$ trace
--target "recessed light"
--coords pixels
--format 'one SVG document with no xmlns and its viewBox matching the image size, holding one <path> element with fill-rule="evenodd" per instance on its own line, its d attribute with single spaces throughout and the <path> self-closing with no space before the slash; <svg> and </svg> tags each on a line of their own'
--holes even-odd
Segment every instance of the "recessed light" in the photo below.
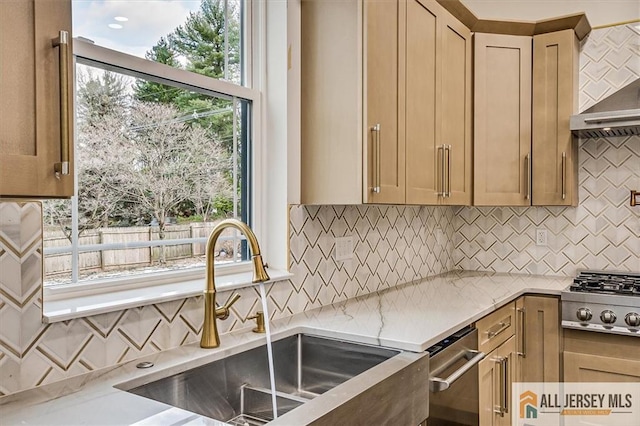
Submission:
<svg viewBox="0 0 640 426">
<path fill-rule="evenodd" d="M 606 131 L 607 131 L 607 132 L 611 130 L 611 128 L 609 127 L 605 127 L 601 130 Z"/>
<path fill-rule="evenodd" d="M 118 16 L 113 19 L 120 22 L 124 22 L 128 21 L 128 18 L 126 17 L 120 16 Z"/>
<path fill-rule="evenodd" d="M 107 25 L 109 26 L 107 27 L 114 29 L 122 29 L 123 27 L 123 26 L 119 24 L 112 23 Z"/>
</svg>

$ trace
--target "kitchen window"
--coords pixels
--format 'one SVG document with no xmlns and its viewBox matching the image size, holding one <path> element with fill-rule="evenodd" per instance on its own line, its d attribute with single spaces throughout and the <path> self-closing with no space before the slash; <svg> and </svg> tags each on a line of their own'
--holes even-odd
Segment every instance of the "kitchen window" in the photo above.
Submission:
<svg viewBox="0 0 640 426">
<path fill-rule="evenodd" d="M 186 0 L 170 2 L 142 1 L 135 2 L 74 0 L 74 55 L 76 63 L 75 194 L 71 200 L 48 200 L 43 202 L 44 224 L 45 301 L 54 301 L 69 294 L 107 293 L 120 289 L 204 277 L 204 249 L 208 235 L 217 221 L 234 216 L 256 228 L 252 214 L 256 209 L 257 162 L 252 160 L 259 148 L 257 118 L 258 92 L 250 87 L 250 2 L 243 0 Z M 221 274 L 245 270 L 248 251 L 244 237 L 230 229 L 221 238 L 216 250 L 217 269 Z"/>
</svg>

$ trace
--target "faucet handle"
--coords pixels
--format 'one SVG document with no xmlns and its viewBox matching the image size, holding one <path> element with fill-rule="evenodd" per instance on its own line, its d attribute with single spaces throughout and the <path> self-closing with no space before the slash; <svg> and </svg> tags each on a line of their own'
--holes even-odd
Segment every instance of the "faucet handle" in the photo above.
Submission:
<svg viewBox="0 0 640 426">
<path fill-rule="evenodd" d="M 216 317 L 222 320 L 226 320 L 229 316 L 230 314 L 230 310 L 231 306 L 237 302 L 240 298 L 240 294 L 236 293 L 222 306 L 217 308 L 216 307 L 215 314 L 216 312 Z"/>
</svg>

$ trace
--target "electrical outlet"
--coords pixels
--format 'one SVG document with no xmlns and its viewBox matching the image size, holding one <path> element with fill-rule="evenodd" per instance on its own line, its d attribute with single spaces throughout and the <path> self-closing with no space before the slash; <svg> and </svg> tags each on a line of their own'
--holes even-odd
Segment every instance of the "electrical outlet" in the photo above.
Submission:
<svg viewBox="0 0 640 426">
<path fill-rule="evenodd" d="M 335 261 L 341 261 L 348 260 L 353 258 L 353 239 L 352 235 L 347 237 L 341 237 L 335 239 Z"/>
<path fill-rule="evenodd" d="M 535 234 L 535 242 L 537 246 L 546 246 L 548 245 L 547 234 L 547 230 L 545 229 L 536 229 Z"/>
</svg>

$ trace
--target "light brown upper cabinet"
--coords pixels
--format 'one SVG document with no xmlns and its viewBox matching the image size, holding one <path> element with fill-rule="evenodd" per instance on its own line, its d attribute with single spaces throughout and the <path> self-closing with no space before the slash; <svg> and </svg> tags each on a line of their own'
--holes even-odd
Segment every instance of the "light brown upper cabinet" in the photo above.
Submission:
<svg viewBox="0 0 640 426">
<path fill-rule="evenodd" d="M 578 97 L 579 46 L 573 30 L 565 30 L 557 32 L 533 36 L 533 127 L 532 142 L 533 174 L 532 197 L 533 205 L 578 205 L 578 143 L 573 140 L 569 126 L 569 117 L 577 112 Z"/>
<path fill-rule="evenodd" d="M 370 203 L 381 203 L 402 204 L 405 198 L 405 139 L 404 135 L 405 93 L 404 89 L 406 32 L 405 34 L 406 2 L 402 0 L 364 2 L 364 69 L 365 91 L 363 95 L 366 120 L 363 131 L 368 144 L 364 147 L 366 154 L 363 166 L 367 176 L 362 201 Z"/>
<path fill-rule="evenodd" d="M 574 30 L 568 30 L 531 36 L 519 36 L 476 33 L 475 39 L 474 205 L 522 206 L 535 205 L 577 205 L 577 144 L 572 139 L 569 127 L 569 117 L 575 113 L 578 77 L 578 44 Z"/>
<path fill-rule="evenodd" d="M 404 85 L 406 1 L 364 2 L 360 0 L 331 1 L 309 0 L 302 2 L 301 79 L 301 203 L 309 204 L 405 203 Z"/>
<path fill-rule="evenodd" d="M 410 204 L 471 204 L 471 55 L 470 32 L 434 0 L 363 1 L 359 0 L 326 1 L 310 0 L 302 2 L 302 13 L 301 180 L 301 202 L 305 204 L 349 204 L 372 203 Z"/>
<path fill-rule="evenodd" d="M 474 37 L 475 66 L 474 133 L 474 205 L 500 205 L 523 206 L 530 205 L 531 129 L 531 96 L 532 50 L 531 37 L 476 33 Z"/>
<path fill-rule="evenodd" d="M 25 197 L 29 198 L 70 197 L 73 192 L 73 151 L 72 147 L 73 103 L 73 67 L 71 43 L 71 1 L 25 0 L 2 0 L 0 4 L 0 14 L 3 18 L 0 28 L 0 39 L 2 43 L 0 50 L 0 116 L 0 197 Z M 51 41 L 60 38 L 60 31 L 65 31 L 66 45 Z"/>
<path fill-rule="evenodd" d="M 469 205 L 471 201 L 471 70 L 471 32 L 434 0 L 409 0 L 407 5 L 406 128 L 406 204 L 434 204 Z"/>
</svg>

